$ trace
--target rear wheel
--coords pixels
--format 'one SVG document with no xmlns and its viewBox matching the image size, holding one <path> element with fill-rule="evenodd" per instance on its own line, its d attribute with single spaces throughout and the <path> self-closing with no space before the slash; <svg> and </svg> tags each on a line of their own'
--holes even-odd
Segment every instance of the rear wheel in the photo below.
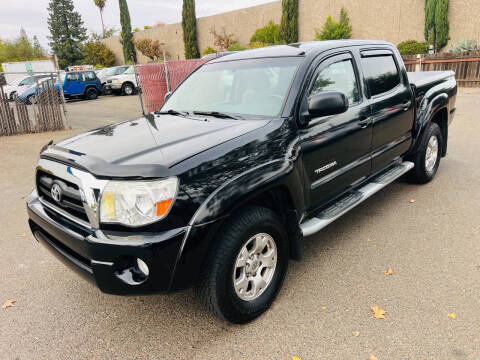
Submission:
<svg viewBox="0 0 480 360">
<path fill-rule="evenodd" d="M 439 167 L 443 142 L 441 131 L 437 123 L 431 123 L 426 131 L 425 136 L 417 154 L 414 157 L 415 166 L 409 175 L 411 180 L 418 183 L 427 183 L 433 179 Z"/>
<path fill-rule="evenodd" d="M 282 225 L 274 213 L 269 209 L 258 207 L 249 207 L 235 216 L 220 232 L 217 244 L 211 251 L 202 275 L 198 289 L 199 296 L 208 309 L 220 317 L 234 323 L 245 323 L 254 319 L 268 309 L 282 286 L 288 264 L 288 256 L 287 235 Z"/>
<path fill-rule="evenodd" d="M 132 95 L 134 92 L 134 86 L 130 83 L 124 83 L 122 87 L 122 95 L 127 96 Z"/>
<path fill-rule="evenodd" d="M 36 104 L 38 100 L 36 95 L 34 94 L 30 95 L 29 95 L 26 100 L 26 103 L 30 105 L 32 104 Z"/>
<path fill-rule="evenodd" d="M 86 91 L 85 95 L 86 99 L 91 100 L 93 100 L 97 98 L 98 97 L 98 93 L 96 89 L 92 88 L 88 88 Z"/>
</svg>

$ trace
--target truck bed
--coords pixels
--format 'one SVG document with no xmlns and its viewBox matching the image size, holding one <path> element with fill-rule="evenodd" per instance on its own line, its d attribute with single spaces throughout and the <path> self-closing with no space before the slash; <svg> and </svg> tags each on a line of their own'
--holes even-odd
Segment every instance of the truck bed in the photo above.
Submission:
<svg viewBox="0 0 480 360">
<path fill-rule="evenodd" d="M 440 82 L 445 79 L 456 75 L 453 71 L 421 71 L 419 72 L 407 72 L 408 77 L 410 84 L 414 85 L 418 88 L 424 87 L 426 85 L 432 85 L 433 83 Z"/>
</svg>

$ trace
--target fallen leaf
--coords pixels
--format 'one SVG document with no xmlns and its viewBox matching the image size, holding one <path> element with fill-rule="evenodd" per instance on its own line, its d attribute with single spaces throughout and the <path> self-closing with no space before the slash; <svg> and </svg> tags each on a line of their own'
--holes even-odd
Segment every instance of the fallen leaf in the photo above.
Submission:
<svg viewBox="0 0 480 360">
<path fill-rule="evenodd" d="M 414 203 L 417 201 L 414 199 L 410 199 L 409 201 L 410 203 Z"/>
<path fill-rule="evenodd" d="M 387 311 L 380 308 L 376 305 L 372 307 L 371 308 L 372 312 L 374 313 L 374 317 L 378 319 L 383 319 L 385 318 L 384 314 L 385 315 Z"/>
<path fill-rule="evenodd" d="M 353 334 L 355 337 L 359 337 L 360 333 L 361 332 L 355 331 L 354 330 Z"/>
<path fill-rule="evenodd" d="M 326 310 L 328 308 L 326 306 L 322 306 L 322 310 Z"/>
<path fill-rule="evenodd" d="M 24 233 L 23 232 L 22 237 L 26 237 L 26 234 Z"/>
<path fill-rule="evenodd" d="M 447 316 L 448 317 L 454 320 L 456 319 L 456 317 L 455 313 L 451 313 L 447 314 Z"/>
<path fill-rule="evenodd" d="M 2 309 L 4 309 L 8 307 L 13 307 L 15 302 L 17 301 L 14 300 L 8 300 L 2 305 Z"/>
<path fill-rule="evenodd" d="M 388 275 L 392 275 L 393 273 L 393 269 L 391 268 L 389 268 L 383 272 L 385 273 L 383 274 Z"/>
<path fill-rule="evenodd" d="M 369 237 L 367 240 L 367 242 L 371 242 L 372 241 Z"/>
<path fill-rule="evenodd" d="M 302 360 L 300 358 L 296 356 L 292 356 L 292 360 Z"/>
<path fill-rule="evenodd" d="M 376 357 L 373 355 L 371 355 L 369 359 L 370 360 L 378 360 L 377 357 Z"/>
</svg>

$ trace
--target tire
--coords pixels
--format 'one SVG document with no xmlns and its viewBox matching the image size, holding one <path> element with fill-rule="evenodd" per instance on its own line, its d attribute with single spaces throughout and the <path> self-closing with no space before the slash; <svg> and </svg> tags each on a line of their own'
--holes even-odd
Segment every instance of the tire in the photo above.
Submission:
<svg viewBox="0 0 480 360">
<path fill-rule="evenodd" d="M 121 92 L 123 96 L 129 96 L 134 94 L 134 86 L 130 83 L 126 83 L 122 85 Z"/>
<path fill-rule="evenodd" d="M 221 318 L 234 323 L 240 324 L 248 322 L 256 318 L 268 309 L 278 293 L 283 283 L 288 268 L 288 241 L 286 231 L 276 216 L 271 210 L 260 207 L 249 207 L 234 215 L 219 232 L 215 244 L 209 254 L 200 276 L 200 280 L 197 289 L 198 295 L 207 308 Z M 259 255 L 251 257 L 249 255 L 260 251 Z M 239 285 L 235 287 L 235 279 Z M 267 260 L 269 264 L 265 266 Z"/>
<path fill-rule="evenodd" d="M 421 184 L 428 183 L 434 178 L 440 164 L 441 155 L 441 151 L 443 144 L 443 140 L 440 128 L 437 123 L 431 123 L 427 129 L 421 145 L 418 151 L 414 156 L 413 160 L 415 165 L 409 175 L 409 179 L 414 182 Z"/>
<path fill-rule="evenodd" d="M 38 103 L 37 102 L 37 98 L 35 94 L 31 94 L 33 95 L 29 95 L 26 99 L 26 104 L 30 105 Z"/>
<path fill-rule="evenodd" d="M 85 95 L 86 99 L 90 100 L 94 100 L 97 99 L 98 95 L 98 93 L 96 89 L 92 88 L 88 88 L 86 91 Z"/>
</svg>

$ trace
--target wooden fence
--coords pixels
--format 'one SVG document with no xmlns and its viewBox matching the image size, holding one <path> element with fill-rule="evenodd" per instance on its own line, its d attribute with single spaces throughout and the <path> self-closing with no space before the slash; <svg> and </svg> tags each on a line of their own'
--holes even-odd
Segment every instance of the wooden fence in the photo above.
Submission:
<svg viewBox="0 0 480 360">
<path fill-rule="evenodd" d="M 480 86 L 480 51 L 475 51 L 464 54 L 452 53 L 444 53 L 432 55 L 423 55 L 419 60 L 415 55 L 411 56 L 403 56 L 404 61 L 408 71 L 434 71 L 451 70 L 455 72 L 458 85 L 462 87 L 476 87 Z"/>
<path fill-rule="evenodd" d="M 27 105 L 25 101 L 21 102 L 15 93 L 12 98 L 4 91 L 3 86 L 0 86 L 0 136 L 7 136 L 21 134 L 59 130 L 64 129 L 64 121 L 61 106 L 61 99 L 56 88 L 53 85 L 53 77 L 37 85 L 37 94 L 31 98 L 31 104 Z"/>
</svg>

